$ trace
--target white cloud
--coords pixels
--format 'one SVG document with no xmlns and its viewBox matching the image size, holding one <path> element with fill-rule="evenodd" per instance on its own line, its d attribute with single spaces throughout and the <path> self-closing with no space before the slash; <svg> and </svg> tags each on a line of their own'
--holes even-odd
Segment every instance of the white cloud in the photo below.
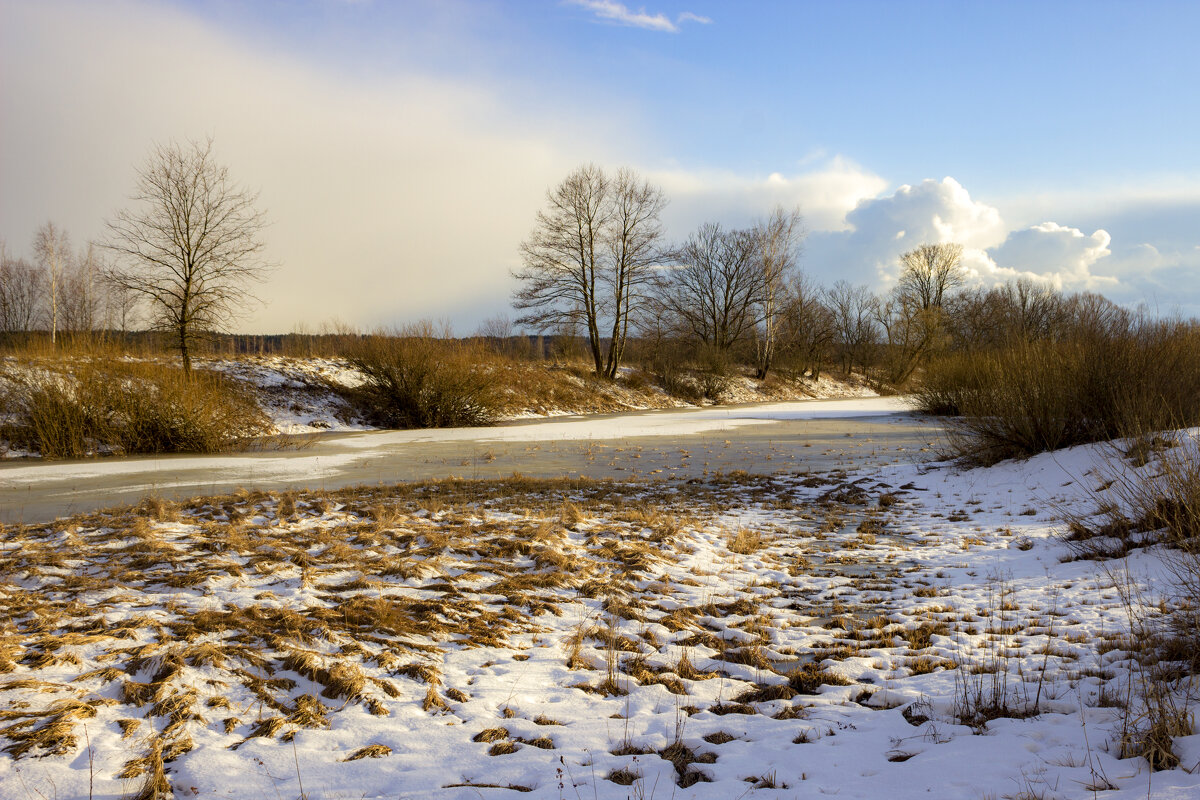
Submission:
<svg viewBox="0 0 1200 800">
<path fill-rule="evenodd" d="M 883 178 L 844 158 L 835 157 L 820 163 L 808 161 L 804 171 L 788 175 L 776 172 L 764 177 L 752 178 L 725 171 L 658 170 L 649 172 L 648 177 L 662 187 L 671 200 L 666 216 L 671 230 L 679 236 L 707 220 L 717 220 L 734 225 L 745 225 L 755 218 L 764 216 L 775 206 L 800 207 L 807 229 L 811 231 L 841 230 L 847 228 L 846 215 L 864 199 L 876 197 L 888 184 Z"/>
<path fill-rule="evenodd" d="M 969 270 L 977 270 L 988 262 L 986 249 L 1004 240 L 1005 229 L 998 210 L 986 204 L 972 200 L 967 190 L 951 177 L 940 181 L 926 180 L 915 186 L 903 185 L 889 195 L 864 197 L 845 214 L 842 230 L 813 237 L 810 241 L 810 261 L 813 270 L 882 288 L 891 285 L 898 276 L 900 254 L 922 243 L 955 242 L 964 245 L 964 261 Z"/>
<path fill-rule="evenodd" d="M 709 18 L 685 11 L 678 15 L 674 21 L 661 12 L 653 15 L 646 12 L 644 8 L 634 11 L 622 3 L 611 0 L 567 0 L 568 4 L 578 6 L 593 12 L 598 19 L 626 26 L 671 33 L 677 33 L 684 22 L 692 22 L 703 24 L 709 24 L 713 21 Z"/>
<path fill-rule="evenodd" d="M 956 242 L 964 246 L 963 262 L 972 281 L 987 286 L 1021 277 L 1036 277 L 1066 291 L 1097 290 L 1127 299 L 1135 293 L 1131 284 L 1093 269 L 1111 255 L 1109 232 L 1100 229 L 1088 236 L 1078 229 L 1047 221 L 1014 231 L 1006 224 L 998 208 L 971 198 L 966 188 L 949 176 L 940 181 L 926 180 L 915 186 L 903 185 L 891 194 L 865 199 L 845 215 L 845 231 L 818 234 L 810 239 L 809 265 L 825 280 L 845 278 L 882 290 L 892 286 L 899 274 L 899 255 L 922 243 Z"/>
<path fill-rule="evenodd" d="M 1111 236 L 1104 230 L 1097 230 L 1088 236 L 1076 228 L 1063 226 L 1053 222 L 1047 222 L 1011 232 L 1002 244 L 989 251 L 995 267 L 989 277 L 1003 279 L 1022 277 L 1036 277 L 1049 282 L 1058 289 L 1102 291 L 1118 288 L 1120 282 L 1115 277 L 1094 274 L 1092 268 L 1100 260 L 1110 255 Z"/>
</svg>

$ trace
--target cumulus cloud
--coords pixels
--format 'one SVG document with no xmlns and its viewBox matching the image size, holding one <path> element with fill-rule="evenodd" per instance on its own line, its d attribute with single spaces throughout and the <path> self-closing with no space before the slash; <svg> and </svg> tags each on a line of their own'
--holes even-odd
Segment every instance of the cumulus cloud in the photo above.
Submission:
<svg viewBox="0 0 1200 800">
<path fill-rule="evenodd" d="M 990 273 L 993 278 L 1035 277 L 1049 282 L 1060 289 L 1102 291 L 1118 287 L 1119 281 L 1114 277 L 1095 274 L 1092 269 L 1097 262 L 1111 254 L 1109 233 L 1101 229 L 1087 236 L 1077 228 L 1062 226 L 1052 221 L 1011 232 L 1002 244 L 990 250 L 990 256 L 995 266 Z"/>
<path fill-rule="evenodd" d="M 681 25 L 687 22 L 702 24 L 710 24 L 712 19 L 690 12 L 681 12 L 673 21 L 663 13 L 651 14 L 647 13 L 644 8 L 634 11 L 622 3 L 611 0 L 567 0 L 568 4 L 578 6 L 593 12 L 597 19 L 625 26 L 670 33 L 678 33 Z"/>
<path fill-rule="evenodd" d="M 967 190 L 951 177 L 939 181 L 926 180 L 915 186 L 903 185 L 890 194 L 862 199 L 845 216 L 844 229 L 810 238 L 810 261 L 816 270 L 879 287 L 889 287 L 898 277 L 900 255 L 923 243 L 956 242 L 964 246 L 964 264 L 975 273 L 988 265 L 986 249 L 1002 241 L 1006 232 L 998 209 L 972 199 Z"/>
<path fill-rule="evenodd" d="M 972 198 L 966 188 L 948 176 L 940 181 L 926 180 L 917 185 L 903 185 L 890 194 L 864 199 L 845 215 L 846 230 L 819 233 L 810 238 L 808 263 L 821 277 L 847 279 L 879 289 L 890 288 L 899 276 L 901 254 L 923 243 L 955 242 L 964 246 L 963 263 L 973 283 L 991 285 L 1022 277 L 1038 278 L 1066 291 L 1101 291 L 1125 299 L 1135 294 L 1130 283 L 1121 281 L 1110 272 L 1098 272 L 1095 268 L 1110 256 L 1111 235 L 1101 228 L 1088 235 L 1078 229 L 1049 221 L 1012 231 L 998 208 Z"/>
<path fill-rule="evenodd" d="M 713 220 L 736 226 L 748 225 L 753 219 L 766 215 L 773 206 L 800 207 L 808 231 L 834 231 L 847 229 L 846 215 L 863 200 L 875 197 L 887 187 L 887 182 L 881 177 L 843 157 L 834 157 L 817 164 L 808 164 L 806 169 L 789 174 L 773 173 L 763 177 L 749 177 L 730 172 L 671 170 L 650 171 L 647 176 L 662 187 L 671 200 L 666 216 L 670 229 L 681 234 L 703 222 Z"/>
</svg>

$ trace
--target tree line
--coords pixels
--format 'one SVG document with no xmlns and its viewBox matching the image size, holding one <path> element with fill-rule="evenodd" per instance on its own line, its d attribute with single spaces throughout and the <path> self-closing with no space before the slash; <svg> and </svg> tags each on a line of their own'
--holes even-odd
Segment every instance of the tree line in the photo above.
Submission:
<svg viewBox="0 0 1200 800">
<path fill-rule="evenodd" d="M 745 228 L 707 221 L 680 242 L 669 242 L 661 218 L 668 201 L 661 189 L 627 168 L 611 172 L 590 164 L 578 168 L 549 190 L 529 236 L 518 246 L 522 265 L 514 271 L 516 324 L 560 343 L 578 339 L 595 375 L 614 380 L 631 354 L 664 377 L 686 362 L 717 375 L 742 364 L 762 380 L 778 370 L 817 377 L 828 367 L 868 374 L 878 383 L 904 387 L 936 354 L 993 343 L 998 336 L 1048 336 L 1070 316 L 1111 313 L 1118 307 L 1098 295 L 1068 296 L 1029 279 L 994 288 L 968 288 L 960 244 L 924 243 L 900 256 L 898 283 L 884 295 L 843 280 L 825 288 L 800 268 L 805 232 L 800 210 L 777 207 Z M 106 238 L 77 249 L 59 226 L 46 222 L 34 236 L 31 258 L 13 256 L 0 243 L 0 335 L 45 330 L 53 344 L 62 334 L 130 330 L 133 325 L 168 334 L 187 371 L 195 343 L 225 329 L 251 297 L 248 286 L 267 275 L 261 232 L 266 223 L 255 193 L 235 183 L 213 156 L 211 140 L 157 146 L 138 170 L 132 204 L 109 219 Z"/>
<path fill-rule="evenodd" d="M 52 343 L 65 334 L 70 336 L 104 330 L 127 331 L 131 326 L 132 298 L 107 279 L 108 263 L 101 248 L 92 241 L 79 248 L 74 247 L 67 232 L 52 222 L 48 222 L 38 228 L 33 239 L 31 257 L 14 255 L 0 242 L 0 334 L 10 338 L 36 330 L 48 331 Z"/>
</svg>

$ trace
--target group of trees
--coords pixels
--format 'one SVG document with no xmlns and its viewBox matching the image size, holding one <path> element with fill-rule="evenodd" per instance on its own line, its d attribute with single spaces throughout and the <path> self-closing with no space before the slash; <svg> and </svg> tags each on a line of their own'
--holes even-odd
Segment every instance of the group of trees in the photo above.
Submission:
<svg viewBox="0 0 1200 800">
<path fill-rule="evenodd" d="M 961 244 L 925 243 L 899 256 L 897 283 L 883 295 L 843 280 L 823 288 L 797 267 L 805 234 L 799 212 L 779 208 L 747 228 L 730 228 L 715 222 L 704 223 L 681 243 L 667 243 L 659 217 L 666 203 L 662 192 L 626 169 L 611 176 L 592 164 L 576 170 L 548 193 L 547 208 L 538 214 L 532 235 L 520 248 L 524 266 L 513 273 L 520 283 L 513 303 L 523 314 L 515 322 L 568 338 L 583 330 L 597 375 L 615 377 L 633 330 L 643 360 L 653 367 L 664 360 L 688 360 L 705 370 L 721 371 L 736 362 L 749 366 L 761 380 L 774 368 L 817 376 L 826 365 L 837 364 L 845 372 L 859 371 L 881 383 L 901 388 L 938 355 L 1058 336 L 1081 320 L 1101 321 L 1119 316 L 1120 308 L 1097 294 L 1067 295 L 1029 278 L 994 287 L 967 287 Z"/>
<path fill-rule="evenodd" d="M 884 296 L 844 281 L 823 288 L 797 267 L 805 234 L 799 211 L 780 208 L 744 229 L 705 222 L 681 243 L 668 243 L 660 217 L 667 203 L 663 191 L 626 168 L 613 173 L 586 164 L 550 190 L 529 237 L 519 246 L 523 265 L 515 271 L 517 324 L 570 339 L 580 335 L 596 375 L 614 379 L 634 340 L 648 362 L 686 359 L 717 372 L 740 360 L 761 379 L 777 368 L 817 376 L 828 363 L 870 374 L 882 383 L 902 386 L 936 354 L 1018 336 L 1032 339 L 1049 335 L 1074 315 L 1102 316 L 1117 307 L 1095 295 L 1068 297 L 1034 281 L 1021 281 L 1001 287 L 966 289 L 961 245 L 947 243 L 921 245 L 901 256 L 898 284 Z M 0 243 L 0 335 L 42 329 L 54 343 L 62 333 L 129 330 L 131 323 L 167 333 L 189 371 L 194 340 L 223 329 L 249 299 L 248 284 L 263 278 L 271 267 L 262 259 L 264 218 L 256 194 L 234 183 L 212 155 L 212 140 L 158 146 L 138 171 L 133 205 L 110 219 L 106 239 L 75 250 L 64 230 L 49 222 L 35 232 L 31 258 L 14 257 Z"/>
<path fill-rule="evenodd" d="M 786 314 L 786 298 L 803 234 L 799 213 L 777 209 L 767 220 L 747 229 L 727 229 L 716 223 L 705 224 L 681 245 L 668 247 L 660 217 L 666 203 L 663 192 L 626 168 L 611 175 L 593 164 L 575 170 L 547 193 L 546 207 L 538 213 L 532 234 L 520 247 L 523 266 L 513 273 L 520 284 L 512 301 L 521 314 L 516 323 L 537 329 L 583 333 L 596 375 L 615 378 L 632 332 L 669 331 L 689 339 L 710 353 L 725 357 L 739 345 L 753 340 L 759 376 L 765 376 L 773 361 Z"/>
<path fill-rule="evenodd" d="M 226 168 L 215 161 L 210 140 L 157 146 L 138 172 L 132 207 L 118 212 L 108 223 L 107 238 L 74 251 L 65 231 L 50 222 L 40 227 L 33 240 L 33 261 L 14 257 L 0 244 L 0 334 L 48 330 L 51 343 L 56 343 L 60 332 L 127 331 L 135 318 L 148 329 L 166 332 L 180 354 L 184 371 L 189 372 L 194 341 L 222 329 L 251 298 L 246 284 L 263 278 L 270 266 L 261 258 L 264 216 L 256 207 L 257 195 L 233 183 Z"/>
<path fill-rule="evenodd" d="M 127 330 L 131 322 L 132 298 L 106 278 L 108 267 L 101 250 L 94 242 L 77 249 L 73 247 L 66 232 L 52 223 L 46 223 L 38 229 L 33 239 L 32 258 L 15 256 L 0 242 L 0 333 L 9 337 L 35 330 L 47 331 L 53 344 L 63 334 L 75 335 L 100 330 Z"/>
<path fill-rule="evenodd" d="M 925 244 L 903 255 L 899 283 L 891 293 L 879 298 L 866 287 L 840 282 L 825 290 L 797 268 L 805 231 L 799 211 L 778 208 L 748 228 L 729 228 L 715 222 L 703 224 L 681 244 L 667 244 L 659 217 L 666 203 L 662 192 L 626 169 L 611 176 L 594 164 L 579 168 L 548 193 L 546 210 L 539 212 L 532 235 L 521 246 L 523 267 L 513 273 L 520 283 L 513 305 L 523 313 L 516 323 L 561 332 L 584 331 L 597 375 L 615 377 L 632 328 L 648 342 L 686 344 L 692 357 L 717 370 L 738 358 L 752 365 L 757 378 L 765 378 L 782 358 L 791 369 L 816 373 L 835 356 L 845 371 L 870 369 L 885 361 L 883 378 L 898 385 L 907 381 L 930 353 L 945 345 L 949 329 L 947 301 L 963 282 L 961 245 Z"/>
</svg>

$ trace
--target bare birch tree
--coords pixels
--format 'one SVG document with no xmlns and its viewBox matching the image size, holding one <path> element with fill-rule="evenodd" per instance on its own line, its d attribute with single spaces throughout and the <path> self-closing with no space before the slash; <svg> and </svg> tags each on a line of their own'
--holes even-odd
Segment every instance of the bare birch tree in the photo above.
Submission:
<svg viewBox="0 0 1200 800">
<path fill-rule="evenodd" d="M 767 220 L 756 225 L 753 231 L 759 240 L 758 261 L 762 284 L 759 302 L 758 322 L 755 332 L 756 377 L 761 380 L 767 376 L 774 359 L 785 308 L 784 300 L 790 275 L 794 271 L 804 233 L 799 209 L 788 211 L 780 206 L 775 208 Z"/>
<path fill-rule="evenodd" d="M 48 324 L 50 331 L 52 345 L 56 344 L 60 318 L 60 302 L 64 272 L 71 258 L 71 248 L 66 232 L 49 221 L 39 228 L 35 235 L 33 250 L 35 259 L 39 267 L 45 271 L 48 287 Z"/>
<path fill-rule="evenodd" d="M 259 236 L 266 224 L 264 214 L 256 209 L 257 194 L 233 183 L 227 169 L 214 161 L 211 141 L 158 145 L 138 173 L 133 208 L 120 211 L 108 224 L 110 236 L 105 246 L 115 255 L 116 263 L 107 274 L 113 282 L 145 299 L 152 327 L 170 333 L 179 351 L 185 372 L 191 369 L 191 347 L 198 338 L 223 328 L 252 298 L 246 284 L 263 279 L 271 267 L 261 257 L 264 244 Z"/>
<path fill-rule="evenodd" d="M 662 192 L 627 169 L 610 178 L 599 166 L 589 164 L 579 168 L 548 192 L 546 207 L 538 212 L 533 233 L 520 247 L 523 266 L 512 274 L 521 284 L 513 296 L 514 307 L 525 312 L 515 323 L 545 330 L 566 326 L 584 330 L 596 375 L 614 378 L 623 355 L 631 314 L 636 311 L 652 268 L 660 258 L 658 246 L 663 233 L 659 218 L 665 202 Z"/>
</svg>

